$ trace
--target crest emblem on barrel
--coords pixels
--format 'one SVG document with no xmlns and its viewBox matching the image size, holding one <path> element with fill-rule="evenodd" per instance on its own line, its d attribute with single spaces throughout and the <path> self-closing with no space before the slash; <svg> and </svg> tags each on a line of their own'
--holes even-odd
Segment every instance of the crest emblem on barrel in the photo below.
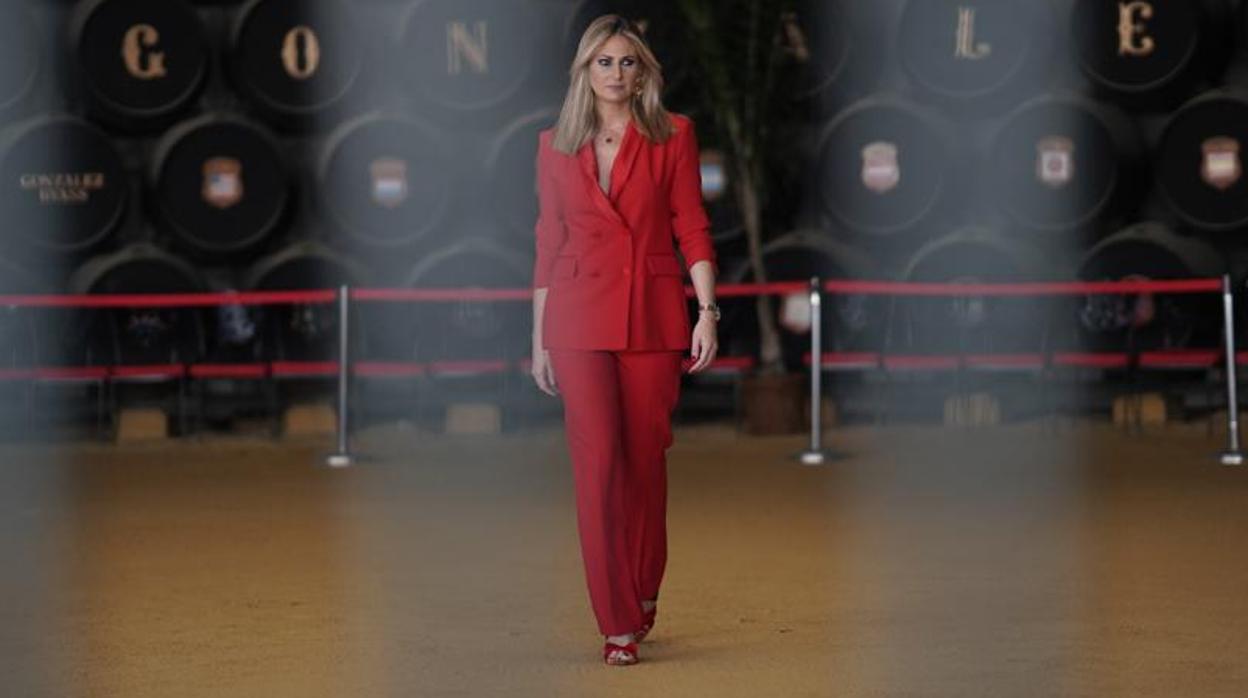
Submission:
<svg viewBox="0 0 1248 698">
<path fill-rule="evenodd" d="M 370 166 L 373 200 L 378 204 L 387 208 L 395 208 L 402 204 L 407 198 L 408 192 L 407 163 L 403 160 L 391 157 L 382 157 L 373 161 Z"/>
<path fill-rule="evenodd" d="M 380 206 L 385 206 L 389 209 L 393 209 L 407 200 L 407 162 L 393 157 L 378 157 L 368 168 L 373 178 L 373 200 Z"/>
<path fill-rule="evenodd" d="M 242 164 L 238 159 L 227 157 L 213 157 L 203 163 L 203 177 L 202 198 L 207 203 L 221 209 L 232 207 L 243 198 Z"/>
<path fill-rule="evenodd" d="M 1060 188 L 1066 185 L 1073 179 L 1074 171 L 1074 160 L 1073 155 L 1075 148 L 1073 140 L 1062 136 L 1051 136 L 1040 140 L 1037 144 L 1037 178 L 1044 184 L 1054 188 Z"/>
<path fill-rule="evenodd" d="M 864 186 L 876 194 L 883 194 L 895 188 L 899 185 L 901 177 L 897 146 L 889 142 L 876 141 L 869 144 L 863 148 L 862 153 L 863 160 L 862 179 Z"/>
<path fill-rule="evenodd" d="M 1239 180 L 1242 174 L 1242 164 L 1240 158 L 1240 144 L 1236 139 L 1223 136 L 1208 138 L 1202 144 L 1202 156 L 1201 177 L 1204 182 L 1221 191 L 1227 190 Z"/>
</svg>

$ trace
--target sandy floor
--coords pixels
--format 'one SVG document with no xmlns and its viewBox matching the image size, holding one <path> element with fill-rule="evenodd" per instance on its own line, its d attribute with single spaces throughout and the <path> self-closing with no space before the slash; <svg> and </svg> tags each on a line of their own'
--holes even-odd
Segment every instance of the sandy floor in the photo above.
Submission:
<svg viewBox="0 0 1248 698">
<path fill-rule="evenodd" d="M 670 560 L 656 631 L 643 647 L 643 665 L 626 669 L 605 668 L 581 576 L 566 455 L 559 429 L 489 438 L 450 438 L 390 429 L 362 434 L 358 446 L 374 458 L 346 471 L 316 467 L 325 444 L 220 438 L 155 446 L 0 446 L 0 614 L 0 674 L 11 696 L 647 696 L 1243 696 L 1248 685 L 1248 555 L 1248 470 L 1215 465 L 1219 441 L 1196 424 L 1129 438 L 1107 426 L 1068 428 L 1056 436 L 1033 424 L 986 430 L 896 427 L 837 430 L 828 436 L 847 456 L 819 469 L 792 462 L 801 438 L 744 438 L 723 427 L 684 427 L 671 451 Z"/>
</svg>

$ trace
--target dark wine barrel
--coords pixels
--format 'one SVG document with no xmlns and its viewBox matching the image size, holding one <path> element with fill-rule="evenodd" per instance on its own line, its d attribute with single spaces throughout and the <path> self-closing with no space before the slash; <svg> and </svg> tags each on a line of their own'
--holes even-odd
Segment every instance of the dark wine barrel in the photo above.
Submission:
<svg viewBox="0 0 1248 698">
<path fill-rule="evenodd" d="M 256 124 L 231 116 L 210 114 L 181 124 L 168 132 L 157 144 L 149 175 L 159 218 L 179 246 L 200 255 L 223 256 L 247 251 L 268 238 L 281 223 L 291 197 L 291 182 L 283 156 L 273 136 Z"/>
<path fill-rule="evenodd" d="M 824 279 L 879 279 L 876 267 L 867 254 L 833 239 L 826 230 L 800 229 L 783 234 L 763 247 L 763 263 L 768 281 L 807 281 L 816 274 Z M 822 343 L 824 351 L 855 351 L 878 349 L 883 323 L 884 308 L 881 297 L 856 294 L 825 294 L 822 315 Z M 803 354 L 810 351 L 809 296 L 807 290 L 799 293 L 772 299 L 777 327 L 781 332 L 782 352 L 786 366 L 794 370 L 801 370 Z M 759 355 L 759 335 L 756 299 L 751 296 L 726 298 L 721 301 L 723 308 L 720 336 L 720 354 L 726 356 Z M 755 279 L 750 263 L 746 259 L 724 277 L 728 283 L 752 283 Z"/>
<path fill-rule="evenodd" d="M 26 4 L 4 3 L 0 8 L 0 114 L 5 114 L 19 106 L 32 90 L 39 76 L 41 47 L 34 21 Z"/>
<path fill-rule="evenodd" d="M 370 277 L 362 265 L 338 252 L 313 241 L 300 241 L 256 261 L 246 272 L 242 285 L 248 290 L 310 290 L 335 289 L 342 284 L 357 286 Z M 252 325 L 261 328 L 266 342 L 265 353 L 268 358 L 288 360 L 327 360 L 337 356 L 338 326 L 337 305 L 296 303 L 252 308 Z M 218 321 L 216 327 L 220 330 L 229 330 L 229 324 Z M 218 339 L 231 339 L 228 334 L 219 335 Z"/>
<path fill-rule="evenodd" d="M 105 240 L 119 225 L 127 204 L 129 182 L 120 156 L 109 137 L 87 122 L 71 116 L 43 116 L 17 124 L 4 131 L 0 139 L 0 218 L 4 223 L 3 243 L 12 249 L 64 253 L 84 251 Z"/>
<path fill-rule="evenodd" d="M 850 61 L 851 39 L 845 8 L 841 5 L 818 0 L 803 0 L 782 17 L 780 41 L 784 49 L 782 69 L 792 72 L 793 97 L 801 101 L 827 102 L 837 83 L 845 80 Z"/>
<path fill-rule="evenodd" d="M 944 134 L 933 119 L 921 110 L 905 103 L 883 98 L 874 98 L 859 102 L 838 115 L 824 128 L 817 146 L 818 185 L 824 209 L 841 225 L 874 236 L 891 235 L 914 229 L 932 215 L 949 184 L 950 157 L 943 142 Z"/>
<path fill-rule="evenodd" d="M 897 49 L 901 63 L 916 86 L 930 96 L 948 103 L 981 106 L 1007 103 L 1015 90 L 1025 89 L 1045 66 L 1053 38 L 1051 12 L 1047 3 L 1030 0 L 907 0 L 900 19 Z"/>
<path fill-rule="evenodd" d="M 92 363 L 152 364 L 184 362 L 198 358 L 203 345 L 202 309 L 197 308 L 152 307 L 80 310 L 70 313 L 79 319 L 68 326 L 69 334 L 61 337 L 71 357 Z M 147 243 L 135 243 L 115 252 L 93 257 L 75 271 L 67 283 L 68 292 L 78 294 L 150 294 L 203 292 L 206 286 L 196 269 L 186 261 Z M 85 345 L 88 356 L 78 353 Z"/>
<path fill-rule="evenodd" d="M 547 108 L 522 116 L 503 129 L 491 148 L 486 160 L 487 177 L 492 197 L 490 209 L 505 228 L 509 238 L 514 240 L 517 245 L 531 245 L 537 209 L 535 165 L 539 132 L 554 125 L 558 117 L 557 108 Z"/>
<path fill-rule="evenodd" d="M 1174 114 L 1166 125 L 1156 152 L 1155 169 L 1159 190 L 1178 216 L 1188 223 L 1199 228 L 1217 231 L 1235 230 L 1248 226 L 1248 181 L 1243 177 L 1244 145 L 1248 143 L 1248 95 L 1226 91 L 1216 91 L 1194 99 Z"/>
<path fill-rule="evenodd" d="M 1035 297 L 976 296 L 898 297 L 893 320 L 891 350 L 899 352 L 942 353 L 961 351 L 999 353 L 1041 350 L 1046 315 L 1043 300 Z M 1004 238 L 982 229 L 964 229 L 931 241 L 913 254 L 901 275 L 902 280 L 915 282 L 1001 283 L 1041 280 L 1044 270 L 1034 250 L 1018 241 Z"/>
<path fill-rule="evenodd" d="M 989 173 L 997 202 L 1017 222 L 1026 228 L 1044 231 L 1057 231 L 1091 226 L 1116 211 L 1125 195 L 1135 190 L 1142 150 L 1139 135 L 1131 121 L 1116 109 L 1073 96 L 1046 96 L 1027 102 L 1009 116 L 996 136 L 991 148 Z"/>
<path fill-rule="evenodd" d="M 411 244 L 434 232 L 445 224 L 455 186 L 454 167 L 443 146 L 443 137 L 436 131 L 418 122 L 395 116 L 369 115 L 344 124 L 327 139 L 318 167 L 319 200 L 337 226 L 354 241 L 373 248 L 392 248 Z"/>
<path fill-rule="evenodd" d="M 531 306 L 524 301 L 466 301 L 420 302 L 374 308 L 372 327 L 384 327 L 385 342 L 378 352 L 389 358 L 429 361 L 517 358 L 527 356 L 531 348 Z M 455 288 L 464 290 L 498 288 L 524 288 L 531 273 L 531 259 L 490 239 L 467 238 L 424 256 L 412 269 L 404 281 L 405 286 L 416 288 Z"/>
<path fill-rule="evenodd" d="M 133 131 L 163 127 L 198 94 L 209 70 L 209 49 L 195 10 L 184 0 L 88 0 L 75 7 L 70 33 L 81 90 L 93 114 L 117 128 Z"/>
<path fill-rule="evenodd" d="M 496 110 L 517 96 L 531 78 L 542 47 L 533 3 L 513 0 L 426 0 L 413 5 L 399 23 L 399 54 L 409 87 L 417 98 L 432 108 L 430 112 L 453 121 Z"/>
<path fill-rule="evenodd" d="M 351 108 L 368 71 L 367 46 L 349 6 L 339 0 L 313 0 L 309 2 L 290 2 L 286 0 L 250 0 L 238 14 L 231 33 L 229 64 L 234 83 L 267 118 L 283 126 L 307 126 Z"/>
<path fill-rule="evenodd" d="M 1096 294 L 1079 298 L 1074 305 L 1081 346 L 1096 350 L 1123 350 L 1130 346 L 1138 350 L 1216 345 L 1220 323 L 1220 295 L 1151 294 L 1125 295 Z M 1183 236 L 1158 223 L 1148 222 L 1138 224 L 1107 237 L 1087 251 L 1078 267 L 1078 279 L 1088 281 L 1155 280 L 1217 277 L 1224 271 L 1225 265 L 1220 254 L 1207 243 L 1196 238 Z"/>
<path fill-rule="evenodd" d="M 1096 0 L 1071 3 L 1071 34 L 1082 70 L 1093 82 L 1100 94 L 1136 108 L 1168 108 L 1189 95 L 1196 86 L 1221 74 L 1229 57 L 1232 39 L 1232 13 L 1230 0 Z"/>
</svg>

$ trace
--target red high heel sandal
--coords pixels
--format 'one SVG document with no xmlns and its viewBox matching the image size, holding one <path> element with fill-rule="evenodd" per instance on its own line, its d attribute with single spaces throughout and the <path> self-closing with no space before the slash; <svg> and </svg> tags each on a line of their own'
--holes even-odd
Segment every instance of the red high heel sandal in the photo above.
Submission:
<svg viewBox="0 0 1248 698">
<path fill-rule="evenodd" d="M 624 645 L 620 645 L 607 641 L 604 646 L 604 651 L 603 653 L 605 664 L 615 666 L 625 666 L 637 664 L 639 660 L 636 641 Z"/>
</svg>

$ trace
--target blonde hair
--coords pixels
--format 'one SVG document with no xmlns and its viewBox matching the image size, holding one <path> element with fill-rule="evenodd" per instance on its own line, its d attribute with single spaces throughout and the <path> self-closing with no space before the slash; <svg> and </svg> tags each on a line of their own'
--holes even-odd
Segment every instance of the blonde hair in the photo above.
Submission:
<svg viewBox="0 0 1248 698">
<path fill-rule="evenodd" d="M 633 123 L 636 129 L 650 141 L 656 143 L 665 142 L 674 133 L 670 115 L 661 102 L 663 83 L 660 64 L 640 32 L 633 23 L 617 15 L 609 14 L 598 17 L 589 24 L 581 38 L 569 72 L 570 82 L 554 132 L 552 143 L 554 149 L 570 155 L 576 153 L 594 134 L 599 126 L 594 94 L 589 75 L 590 63 L 609 39 L 618 35 L 628 39 L 634 46 L 640 63 L 639 80 L 641 84 L 640 94 L 634 94 L 630 101 Z"/>
</svg>

